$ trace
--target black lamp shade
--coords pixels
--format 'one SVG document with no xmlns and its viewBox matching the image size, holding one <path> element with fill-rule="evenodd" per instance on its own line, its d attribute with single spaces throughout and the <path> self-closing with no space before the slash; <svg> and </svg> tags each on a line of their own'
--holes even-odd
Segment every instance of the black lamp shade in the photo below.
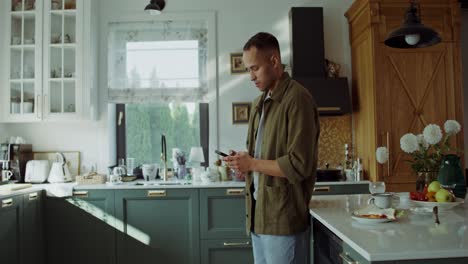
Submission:
<svg viewBox="0 0 468 264">
<path fill-rule="evenodd" d="M 165 5 L 165 0 L 151 0 L 149 4 L 146 6 L 144 10 L 147 11 L 152 11 L 159 12 L 159 13 L 164 9 Z"/>
<path fill-rule="evenodd" d="M 386 40 L 384 41 L 385 45 L 395 48 L 422 48 L 431 46 L 436 44 L 440 42 L 441 38 L 438 33 L 434 30 L 430 28 L 425 26 L 421 23 L 419 18 L 417 14 L 417 10 L 414 2 L 412 2 L 410 8 L 407 10 L 404 24 L 399 28 L 390 33 Z M 405 39 L 406 35 L 415 35 L 415 34 L 419 35 L 420 39 L 415 45 L 409 45 Z"/>
</svg>

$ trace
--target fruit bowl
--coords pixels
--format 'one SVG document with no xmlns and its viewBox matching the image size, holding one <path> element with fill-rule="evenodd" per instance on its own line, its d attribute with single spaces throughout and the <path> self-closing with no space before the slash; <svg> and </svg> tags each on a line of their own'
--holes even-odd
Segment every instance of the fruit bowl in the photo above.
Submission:
<svg viewBox="0 0 468 264">
<path fill-rule="evenodd" d="M 441 210 L 447 210 L 451 209 L 456 206 L 463 203 L 465 201 L 464 200 L 460 198 L 455 198 L 457 199 L 453 202 L 434 202 L 424 201 L 410 200 L 412 204 L 421 207 L 427 207 L 432 209 L 432 208 L 436 206 Z"/>
</svg>

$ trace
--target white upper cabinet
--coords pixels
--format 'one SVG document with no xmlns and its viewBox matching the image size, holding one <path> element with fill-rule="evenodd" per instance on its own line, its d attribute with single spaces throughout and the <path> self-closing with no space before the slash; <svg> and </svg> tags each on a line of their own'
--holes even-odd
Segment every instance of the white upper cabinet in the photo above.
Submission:
<svg viewBox="0 0 468 264">
<path fill-rule="evenodd" d="M 96 43 L 91 26 L 92 1 L 88 0 L 8 0 L 4 15 L 7 19 L 2 30 L 6 33 L 8 43 L 2 43 L 8 47 L 4 48 L 7 65 L 5 74 L 7 84 L 1 90 L 1 122 L 31 122 L 47 120 L 62 121 L 85 120 L 96 120 L 97 102 L 97 82 L 95 75 L 97 60 L 95 55 Z"/>
</svg>

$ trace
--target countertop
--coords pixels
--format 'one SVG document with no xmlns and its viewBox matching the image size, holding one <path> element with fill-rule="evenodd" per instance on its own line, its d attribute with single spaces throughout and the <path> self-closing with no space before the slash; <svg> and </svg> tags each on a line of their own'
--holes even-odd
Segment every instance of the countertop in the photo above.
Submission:
<svg viewBox="0 0 468 264">
<path fill-rule="evenodd" d="M 108 184 L 79 185 L 75 182 L 50 184 L 49 183 L 39 184 L 33 184 L 32 187 L 16 191 L 5 193 L 0 193 L 0 199 L 7 198 L 19 194 L 43 190 L 47 191 L 47 196 L 60 197 L 64 197 L 71 196 L 73 190 L 122 189 L 152 189 L 159 188 L 157 189 L 179 188 L 183 189 L 190 188 L 242 188 L 245 186 L 245 182 L 235 181 L 231 181 L 207 183 L 194 183 L 174 185 L 157 185 L 158 181 L 148 182 L 140 180 L 136 181 L 128 182 L 117 184 Z M 368 181 L 354 182 L 356 181 L 349 182 L 344 181 L 340 182 L 317 182 L 316 186 L 338 185 L 361 184 L 368 184 Z"/>
<path fill-rule="evenodd" d="M 445 258 L 460 257 L 468 257 L 468 201 L 450 210 L 440 212 L 439 216 L 441 224 L 437 226 L 434 222 L 432 214 L 420 215 L 405 209 L 405 215 L 394 222 L 366 225 L 357 222 L 351 218 L 352 212 L 367 205 L 368 195 L 335 195 L 331 196 L 313 196 L 310 205 L 310 212 L 312 216 L 323 224 L 341 239 L 369 261 L 378 261 Z"/>
</svg>

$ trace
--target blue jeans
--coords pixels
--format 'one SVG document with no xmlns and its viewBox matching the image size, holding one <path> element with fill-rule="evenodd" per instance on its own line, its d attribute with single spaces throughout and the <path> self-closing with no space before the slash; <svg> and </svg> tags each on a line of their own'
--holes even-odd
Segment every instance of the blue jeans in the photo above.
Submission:
<svg viewBox="0 0 468 264">
<path fill-rule="evenodd" d="M 310 250 L 310 229 L 294 235 L 268 235 L 251 233 L 252 237 L 252 241 L 254 258 L 254 264 L 307 264 Z"/>
</svg>

